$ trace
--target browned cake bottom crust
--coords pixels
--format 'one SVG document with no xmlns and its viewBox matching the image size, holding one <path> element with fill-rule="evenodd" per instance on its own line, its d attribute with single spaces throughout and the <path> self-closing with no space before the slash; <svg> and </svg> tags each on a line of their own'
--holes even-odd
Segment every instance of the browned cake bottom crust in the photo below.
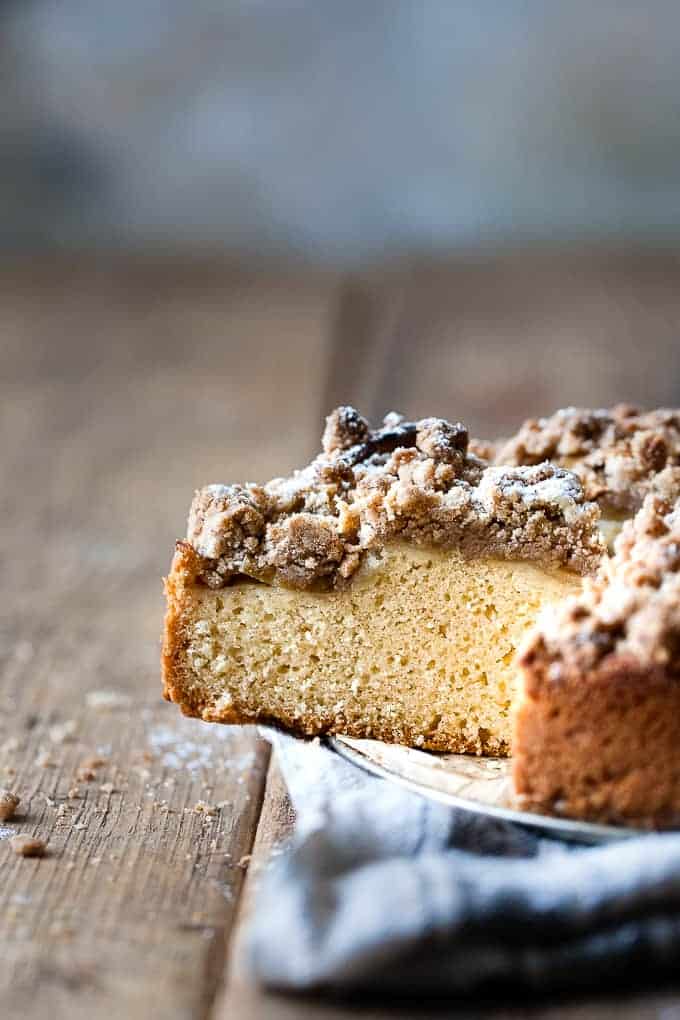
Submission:
<svg viewBox="0 0 680 1020">
<path fill-rule="evenodd" d="M 608 659 L 593 671 L 563 675 L 558 681 L 548 678 L 544 664 L 528 665 L 529 675 L 515 713 L 513 776 L 519 802 L 524 809 L 613 824 L 624 823 L 646 828 L 665 828 L 680 825 L 680 741 L 677 734 L 680 715 L 680 685 L 661 667 L 642 667 L 631 658 L 619 657 Z"/>
</svg>

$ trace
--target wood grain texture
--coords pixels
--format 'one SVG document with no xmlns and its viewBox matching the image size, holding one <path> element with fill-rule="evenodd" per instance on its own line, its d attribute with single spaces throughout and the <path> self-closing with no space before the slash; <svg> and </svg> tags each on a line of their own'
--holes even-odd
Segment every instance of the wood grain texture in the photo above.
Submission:
<svg viewBox="0 0 680 1020">
<path fill-rule="evenodd" d="M 270 766 L 264 799 L 252 852 L 252 856 L 240 906 L 239 915 L 229 955 L 223 988 L 215 1003 L 213 1020 L 230 1020 L 233 1016 L 243 1020 L 257 1020 L 269 1016 L 287 1020 L 291 1010 L 304 1008 L 298 999 L 291 1000 L 270 995 L 255 987 L 249 977 L 247 953 L 247 933 L 248 919 L 255 910 L 262 877 L 275 855 L 285 851 L 286 844 L 292 836 L 294 825 L 294 815 L 281 774 L 274 758 Z"/>
<path fill-rule="evenodd" d="M 171 720 L 155 705 L 135 699 L 113 710 L 84 709 L 71 717 L 77 724 L 77 739 L 63 746 L 52 746 L 45 709 L 17 747 L 3 753 L 3 762 L 12 762 L 12 786 L 22 793 L 22 813 L 16 822 L 3 825 L 3 831 L 36 833 L 49 841 L 47 857 L 37 861 L 15 857 L 6 838 L 0 845 L 3 872 L 2 933 L 0 940 L 3 1009 L 11 1016 L 91 1016 L 178 1017 L 205 1015 L 219 980 L 227 935 L 232 923 L 260 806 L 268 753 L 249 733 L 205 734 L 183 720 Z M 78 782 L 78 762 L 102 760 L 89 782 Z M 51 765 L 37 764 L 47 752 Z"/>
<path fill-rule="evenodd" d="M 0 856 L 4 877 L 0 915 L 0 991 L 3 1017 L 206 1017 L 219 980 L 260 807 L 269 749 L 248 730 L 229 730 L 186 720 L 160 699 L 158 660 L 162 603 L 160 577 L 168 567 L 174 539 L 181 535 L 193 488 L 208 481 L 266 477 L 307 459 L 317 443 L 318 395 L 325 372 L 329 283 L 253 279 L 216 268 L 112 263 L 89 266 L 17 265 L 0 276 L 2 543 L 3 610 L 0 628 L 0 780 L 22 796 L 21 815 L 0 827 Z M 7 836 L 19 831 L 49 840 L 48 857 L 29 861 L 13 855 Z M 78 766 L 94 759 L 89 780 L 78 781 Z"/>
</svg>

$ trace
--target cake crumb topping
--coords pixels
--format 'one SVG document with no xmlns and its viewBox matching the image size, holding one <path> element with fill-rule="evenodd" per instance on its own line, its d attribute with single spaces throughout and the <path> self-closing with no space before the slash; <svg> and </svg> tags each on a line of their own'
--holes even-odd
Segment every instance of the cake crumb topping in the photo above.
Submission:
<svg viewBox="0 0 680 1020">
<path fill-rule="evenodd" d="M 22 857 L 41 857 L 45 855 L 47 851 L 47 842 L 39 837 L 24 835 L 14 835 L 9 841 L 11 847 L 15 854 Z"/>
<path fill-rule="evenodd" d="M 328 416 L 322 439 L 322 450 L 328 456 L 366 441 L 370 435 L 370 426 L 366 419 L 354 408 L 347 406 L 341 406 L 336 409 Z"/>
<path fill-rule="evenodd" d="M 2 788 L 0 791 L 0 821 L 4 821 L 12 819 L 22 799 L 7 788 Z"/>
<path fill-rule="evenodd" d="M 296 588 L 338 588 L 348 583 L 370 553 L 397 536 L 418 544 L 460 548 L 464 554 L 536 561 L 586 574 L 595 571 L 606 549 L 598 528 L 600 509 L 586 499 L 579 477 L 564 467 L 546 463 L 492 467 L 470 450 L 467 430 L 462 424 L 431 417 L 413 423 L 392 412 L 376 430 L 352 407 L 339 407 L 328 416 L 322 440 L 322 452 L 304 469 L 265 484 L 209 485 L 196 493 L 189 516 L 187 538 L 203 562 L 198 579 L 212 587 L 221 587 L 242 576 Z"/>
<path fill-rule="evenodd" d="M 658 474 L 668 467 L 680 465 L 680 410 L 659 409 L 644 413 L 632 405 L 620 404 L 611 409 L 588 410 L 571 407 L 557 411 L 552 417 L 526 420 L 515 436 L 503 443 L 479 445 L 489 452 L 495 463 L 525 465 L 549 460 L 576 473 L 582 481 L 587 499 L 598 501 L 604 510 L 632 513 L 639 509 L 645 496 L 655 489 Z"/>
<path fill-rule="evenodd" d="M 616 542 L 614 557 L 604 560 L 597 578 L 585 581 L 583 593 L 568 600 L 564 606 L 546 611 L 522 656 L 527 665 L 539 659 L 549 664 L 549 678 L 559 680 L 567 673 L 582 673 L 602 664 L 608 657 L 623 657 L 640 666 L 662 666 L 670 672 L 680 674 L 680 468 L 668 468 L 658 476 L 657 491 L 648 494 L 635 518 L 626 522 Z"/>
</svg>

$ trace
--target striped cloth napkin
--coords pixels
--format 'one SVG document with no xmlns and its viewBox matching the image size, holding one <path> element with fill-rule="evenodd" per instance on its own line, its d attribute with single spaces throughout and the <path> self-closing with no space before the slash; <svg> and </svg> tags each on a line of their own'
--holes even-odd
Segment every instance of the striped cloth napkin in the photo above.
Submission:
<svg viewBox="0 0 680 1020">
<path fill-rule="evenodd" d="M 359 771 L 322 746 L 265 731 L 274 746 L 298 818 L 292 845 L 268 868 L 249 932 L 249 957 L 254 977 L 266 987 L 292 991 L 325 991 L 345 996 L 353 994 L 444 996 L 509 986 L 543 992 L 611 985 L 618 990 L 628 979 L 675 973 L 680 959 L 680 835 L 649 835 L 588 849 L 540 838 L 519 827 L 440 805 Z"/>
</svg>

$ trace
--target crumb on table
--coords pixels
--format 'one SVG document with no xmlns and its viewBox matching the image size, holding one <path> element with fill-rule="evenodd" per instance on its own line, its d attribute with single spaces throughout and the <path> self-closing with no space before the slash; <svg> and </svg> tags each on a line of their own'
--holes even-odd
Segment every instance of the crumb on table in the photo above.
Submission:
<svg viewBox="0 0 680 1020">
<path fill-rule="evenodd" d="M 39 837 L 23 835 L 12 836 L 9 842 L 15 854 L 24 857 L 41 857 L 45 855 L 47 848 L 47 842 Z"/>
<path fill-rule="evenodd" d="M 22 799 L 7 788 L 0 788 L 0 821 L 7 821 L 13 817 Z"/>
</svg>

